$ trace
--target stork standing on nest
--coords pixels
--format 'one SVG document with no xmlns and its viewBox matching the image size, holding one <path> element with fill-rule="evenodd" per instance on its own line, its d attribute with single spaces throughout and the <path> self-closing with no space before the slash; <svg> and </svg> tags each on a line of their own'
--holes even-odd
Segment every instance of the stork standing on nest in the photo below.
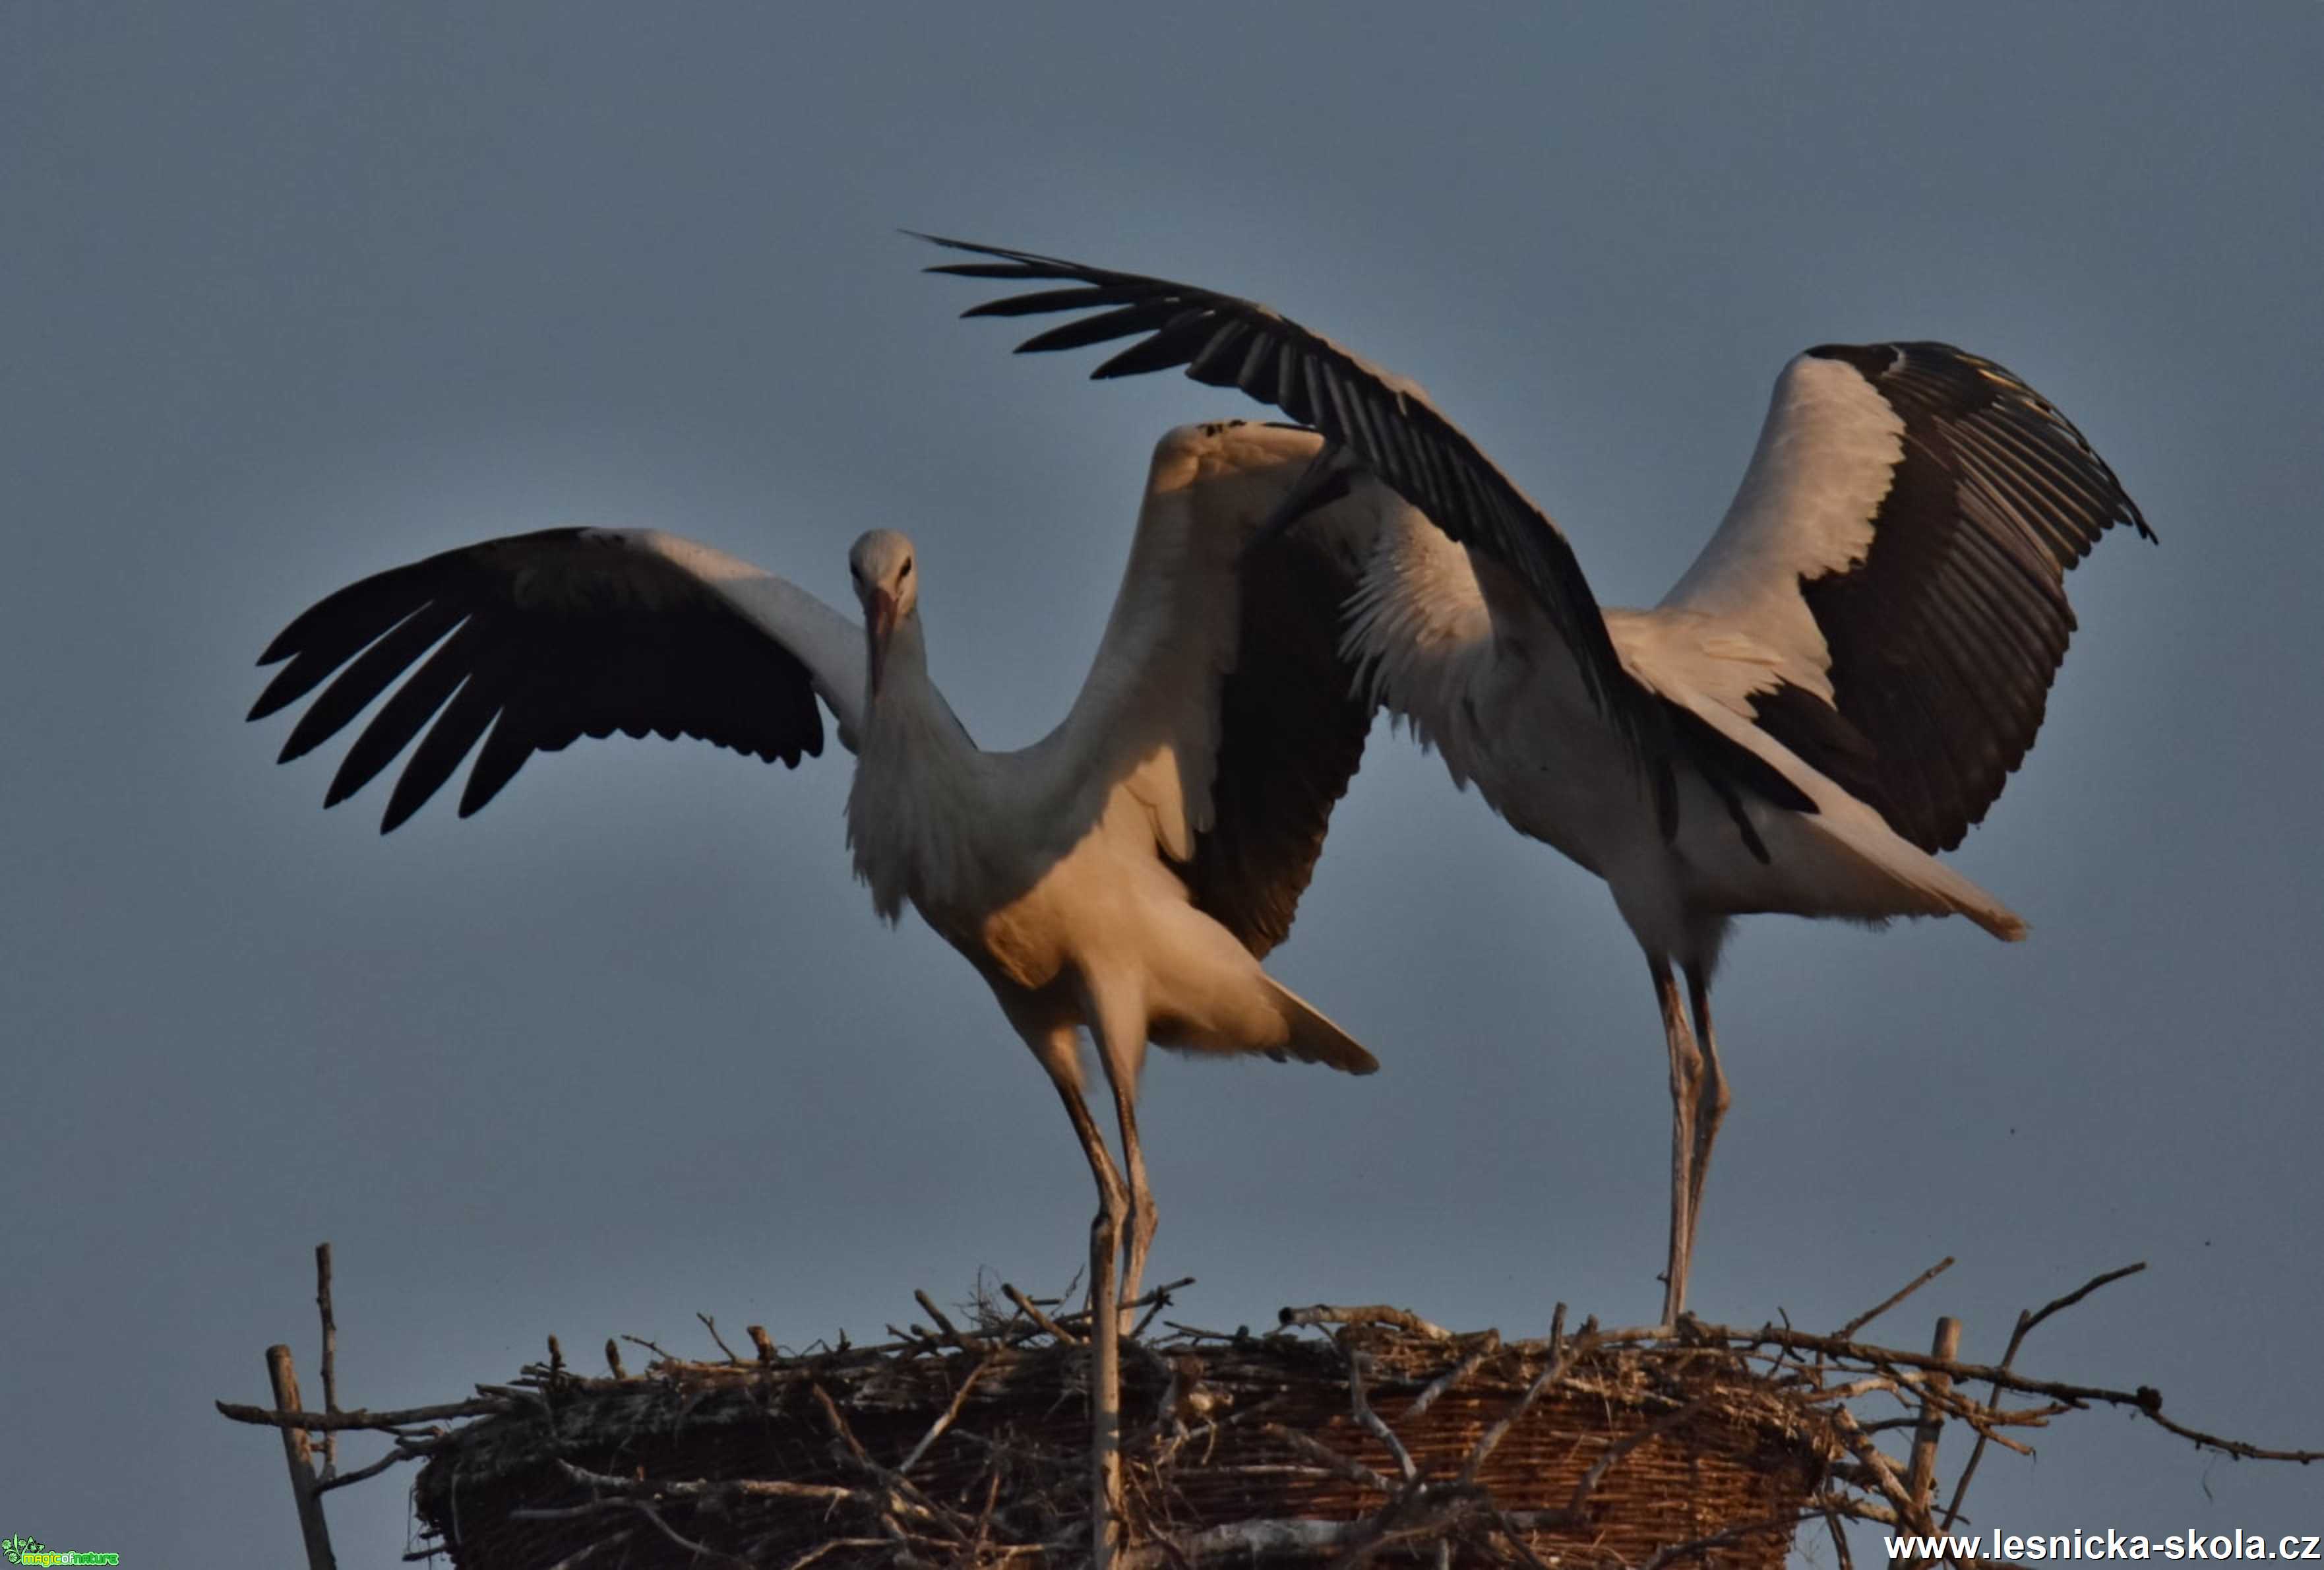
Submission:
<svg viewBox="0 0 2324 1570">
<path fill-rule="evenodd" d="M 978 970 L 1063 1101 L 1099 1190 L 1091 1270 L 1101 1504 L 1110 1498 L 1117 1436 L 1115 1343 L 1156 1226 L 1133 1104 L 1148 1043 L 1198 1053 L 1257 1053 L 1368 1075 L 1379 1066 L 1364 1047 L 1264 972 L 1259 959 L 1286 936 L 1337 801 L 1359 762 L 1372 713 L 1337 651 L 1340 606 L 1352 582 L 1350 557 L 1330 532 L 1405 505 L 1377 486 L 1253 550 L 1258 526 L 1302 477 L 1312 436 L 1236 422 L 1173 430 L 1157 448 L 1124 578 L 1093 664 L 1065 722 L 1023 751 L 989 753 L 976 747 L 929 676 L 913 544 L 887 529 L 863 534 L 849 554 L 862 628 L 793 585 L 695 541 L 651 531 L 567 529 L 497 539 L 385 571 L 336 592 L 292 621 L 260 660 L 283 662 L 250 716 L 271 716 L 332 679 L 296 723 L 281 753 L 286 762 L 312 750 L 402 679 L 350 747 L 325 797 L 328 807 L 363 787 L 419 738 L 387 801 L 383 833 L 404 822 L 477 749 L 458 808 L 464 817 L 489 802 L 535 751 L 558 751 L 582 735 L 685 734 L 790 766 L 822 748 L 821 699 L 858 758 L 845 816 L 856 870 L 889 920 L 908 902 Z M 1085 1099 L 1077 1041 L 1086 1029 L 1113 1100 L 1123 1163 L 1118 1168 Z"/>
<path fill-rule="evenodd" d="M 2025 924 L 1994 897 L 1935 860 L 1981 818 L 2032 744 L 2075 620 L 2061 579 L 2113 523 L 2153 535 L 2108 466 L 2059 411 L 1999 365 L 1937 342 L 1820 346 L 1785 365 L 1738 493 L 1701 556 L 1653 610 L 1600 609 L 1560 531 L 1418 389 L 1259 304 L 1194 287 L 1013 250 L 936 239 L 991 259 L 930 269 L 973 278 L 1062 284 L 972 308 L 970 317 L 1105 309 L 1036 336 L 1019 352 L 1138 339 L 1092 374 L 1099 379 L 1183 366 L 1194 381 L 1239 388 L 1322 432 L 1303 498 L 1329 498 L 1358 467 L 1393 486 L 1439 527 L 1385 531 L 1366 566 L 1347 642 L 1385 701 L 1510 824 L 1604 878 L 1646 957 L 1666 1037 L 1674 1120 L 1665 1323 L 1681 1314 L 1711 1148 L 1730 1098 L 1709 1016 L 1710 981 L 1733 917 L 1762 910 L 1877 922 L 1897 916 L 1965 915 L 2000 939 L 2022 938 Z"/>
</svg>

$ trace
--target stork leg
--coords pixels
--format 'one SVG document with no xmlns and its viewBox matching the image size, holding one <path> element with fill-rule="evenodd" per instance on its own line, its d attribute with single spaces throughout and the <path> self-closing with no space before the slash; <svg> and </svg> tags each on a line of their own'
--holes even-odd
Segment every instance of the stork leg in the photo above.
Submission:
<svg viewBox="0 0 2324 1570">
<path fill-rule="evenodd" d="M 1121 1492 L 1119 1346 L 1120 1307 L 1116 1276 L 1127 1198 L 1124 1185 L 1078 1085 L 1073 1031 L 1064 1031 L 1063 1052 L 1036 1050 L 1052 1077 L 1086 1155 L 1099 1192 L 1100 1210 L 1092 1224 L 1090 1247 L 1090 1316 L 1092 1435 L 1092 1545 L 1093 1570 L 1109 1570 L 1119 1541 Z"/>
<path fill-rule="evenodd" d="M 1124 1262 L 1120 1291 L 1122 1330 L 1126 1334 L 1134 1325 L 1135 1309 L 1148 1248 L 1157 1227 L 1157 1217 L 1137 1127 L 1134 1092 L 1117 1078 L 1111 1084 L 1128 1179 L 1127 1233 L 1123 1240 Z"/>
<path fill-rule="evenodd" d="M 1690 1249 L 1699 1228 L 1700 1208 L 1713 1144 L 1730 1102 L 1730 1092 L 1719 1056 L 1709 1008 L 1709 976 L 1705 968 L 1689 964 L 1684 970 L 1696 1039 L 1702 1053 L 1702 1072 L 1695 1112 L 1695 1126 L 1690 1173 L 1687 1228 Z"/>
<path fill-rule="evenodd" d="M 1120 974 L 1084 971 L 1082 995 L 1084 1012 L 1114 1104 L 1128 1178 L 1126 1228 L 1121 1242 L 1123 1261 L 1120 1333 L 1126 1334 L 1134 1326 L 1133 1308 L 1156 1220 L 1135 1113 L 1135 1099 L 1147 1048 L 1149 1022 L 1143 989 L 1127 983 Z"/>
<path fill-rule="evenodd" d="M 1703 1081 L 1703 1059 L 1690 1030 L 1685 1006 L 1667 958 L 1653 954 L 1648 960 L 1658 998 L 1670 1059 L 1673 1121 L 1671 1206 L 1663 1324 L 1674 1326 L 1684 1306 L 1692 1242 L 1692 1227 L 1695 1186 L 1693 1169 L 1696 1149 L 1695 1125 Z"/>
</svg>

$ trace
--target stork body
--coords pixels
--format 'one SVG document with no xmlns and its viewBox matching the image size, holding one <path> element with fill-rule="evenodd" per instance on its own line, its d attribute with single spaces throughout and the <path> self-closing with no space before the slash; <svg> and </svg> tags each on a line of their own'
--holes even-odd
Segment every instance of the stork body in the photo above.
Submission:
<svg viewBox="0 0 2324 1570">
<path fill-rule="evenodd" d="M 1604 878 L 1646 958 L 1666 1036 L 1673 1110 L 1671 1205 L 1664 1317 L 1680 1315 L 1711 1149 L 1729 1097 L 1709 1015 L 1710 981 L 1733 918 L 1765 911 L 1865 920 L 1961 914 L 2004 940 L 2023 937 L 2024 923 L 1997 899 L 1936 860 L 1980 819 L 2032 744 L 2074 623 L 2062 577 L 2115 522 L 2153 536 L 2111 470 L 2064 416 L 2001 365 L 1942 344 L 1824 345 L 1786 365 L 1736 499 L 1698 559 L 1657 607 L 1601 609 L 1563 534 L 1416 386 L 1258 303 L 1193 286 L 1006 249 L 938 240 L 986 259 L 931 269 L 975 278 L 1063 284 L 974 307 L 968 315 L 1019 316 L 1105 308 L 1026 341 L 1028 352 L 1133 338 L 1093 374 L 1102 378 L 1183 366 L 1195 381 L 1238 388 L 1317 428 L 1310 469 L 1277 522 L 1369 473 L 1403 494 L 1434 528 L 1380 515 L 1345 639 L 1377 695 L 1513 826 Z"/>
<path fill-rule="evenodd" d="M 558 750 L 581 735 L 687 734 L 791 765 L 821 749 L 820 699 L 859 756 L 846 810 L 853 864 L 884 919 L 911 905 L 982 974 L 1064 1103 L 1100 1194 L 1091 1244 L 1099 1544 L 1118 1479 L 1115 1344 L 1124 1301 L 1133 1300 L 1156 1220 L 1134 1112 L 1147 1045 L 1313 1062 L 1362 1075 L 1378 1065 L 1360 1044 L 1264 972 L 1259 958 L 1286 936 L 1338 799 L 1358 763 L 1371 714 L 1335 646 L 1338 608 L 1353 580 L 1338 532 L 1364 532 L 1364 513 L 1402 505 L 1374 489 L 1253 550 L 1256 526 L 1296 483 L 1311 438 L 1235 423 L 1172 431 L 1158 446 L 1127 571 L 1100 650 L 1071 714 L 1039 743 L 1010 753 L 976 748 L 929 676 L 912 544 L 884 529 L 862 536 L 850 554 L 862 628 L 793 585 L 698 543 L 650 531 L 562 530 L 488 541 L 384 572 L 339 590 L 293 621 L 261 660 L 288 660 L 253 709 L 259 718 L 321 688 L 290 733 L 283 761 L 310 751 L 396 685 L 347 752 L 326 805 L 357 790 L 419 738 L 389 799 L 383 831 L 402 823 L 475 751 L 460 806 L 463 817 L 489 802 L 534 751 Z M 1122 1149 L 1118 1167 L 1085 1096 L 1078 1039 L 1086 1030 L 1109 1086 Z"/>
<path fill-rule="evenodd" d="M 1734 917 L 1765 911 L 1877 922 L 1899 916 L 1965 915 L 2004 939 L 2022 937 L 2024 924 L 1999 901 L 1896 834 L 1874 812 L 1728 708 L 1718 694 L 1747 691 L 1766 675 L 1765 651 L 1719 622 L 1681 607 L 1605 610 L 1605 623 L 1626 671 L 1712 725 L 1773 771 L 1765 790 L 1740 790 L 1734 774 L 1750 771 L 1730 753 L 1716 763 L 1681 754 L 1668 760 L 1674 822 L 1668 828 L 1651 792 L 1638 787 L 1633 747 L 1585 690 L 1564 645 L 1538 608 L 1492 559 L 1462 548 L 1434 529 L 1403 528 L 1382 536 L 1353 604 L 1347 647 L 1371 673 L 1372 691 L 1443 759 L 1457 785 L 1472 785 L 1504 820 L 1601 877 L 1646 956 L 1665 1033 L 1674 1106 L 1670 1230 L 1665 1315 L 1672 1322 L 1684 1304 L 1693 1233 L 1714 1139 L 1731 1099 L 1708 1006 L 1711 981 Z"/>
</svg>

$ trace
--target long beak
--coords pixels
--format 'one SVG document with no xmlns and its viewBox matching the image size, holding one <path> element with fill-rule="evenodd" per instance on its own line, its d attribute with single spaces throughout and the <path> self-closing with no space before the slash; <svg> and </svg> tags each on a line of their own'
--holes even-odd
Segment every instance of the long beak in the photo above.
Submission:
<svg viewBox="0 0 2324 1570">
<path fill-rule="evenodd" d="M 870 679 L 871 693 L 875 697 L 881 692 L 887 649 L 897 621 L 897 602 L 894 596 L 886 589 L 874 588 L 872 592 L 868 610 L 868 626 Z"/>
</svg>

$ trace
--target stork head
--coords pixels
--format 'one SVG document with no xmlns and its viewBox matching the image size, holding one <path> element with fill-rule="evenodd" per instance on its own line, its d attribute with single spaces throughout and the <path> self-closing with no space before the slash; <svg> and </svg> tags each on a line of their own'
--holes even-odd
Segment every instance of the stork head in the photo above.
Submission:
<svg viewBox="0 0 2324 1570">
<path fill-rule="evenodd" d="M 850 551 L 850 568 L 855 591 L 864 613 L 868 641 L 871 690 L 875 697 L 881 688 L 888 646 L 898 625 L 916 615 L 918 586 L 914 567 L 915 549 L 906 535 L 881 528 L 861 535 Z"/>
</svg>

